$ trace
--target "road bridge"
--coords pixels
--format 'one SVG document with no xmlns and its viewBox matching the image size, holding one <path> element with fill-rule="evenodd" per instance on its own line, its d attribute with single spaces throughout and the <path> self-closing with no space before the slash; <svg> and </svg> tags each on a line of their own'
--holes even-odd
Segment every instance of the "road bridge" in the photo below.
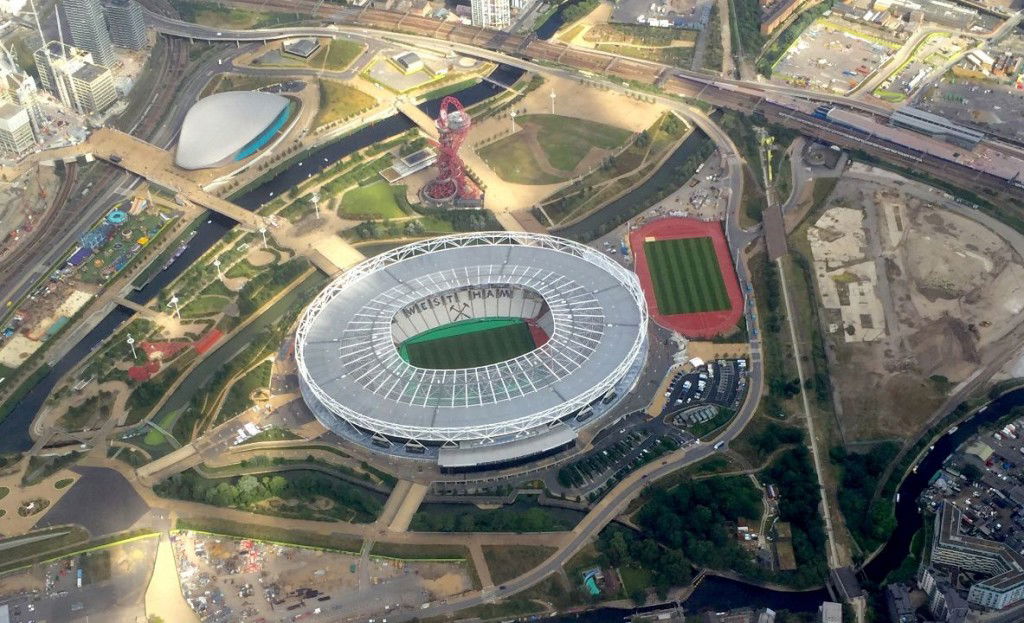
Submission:
<svg viewBox="0 0 1024 623">
<path fill-rule="evenodd" d="M 116 297 L 112 299 L 114 303 L 132 310 L 148 318 L 156 320 L 161 320 L 165 318 L 164 314 L 163 314 L 138 303 L 129 300 L 123 297 Z"/>
</svg>

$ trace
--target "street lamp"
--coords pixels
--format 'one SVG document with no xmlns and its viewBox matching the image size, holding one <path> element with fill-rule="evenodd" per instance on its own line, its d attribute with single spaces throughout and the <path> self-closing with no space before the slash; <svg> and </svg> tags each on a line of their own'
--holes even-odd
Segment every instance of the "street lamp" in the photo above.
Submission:
<svg viewBox="0 0 1024 623">
<path fill-rule="evenodd" d="M 266 248 L 267 244 L 266 233 L 266 227 L 261 226 L 259 229 L 259 232 L 262 236 L 263 244 L 263 248 Z"/>
<path fill-rule="evenodd" d="M 135 341 L 133 337 L 128 333 L 126 341 L 131 349 L 133 362 L 136 358 L 136 352 L 134 346 Z"/>
<path fill-rule="evenodd" d="M 312 201 L 314 205 L 316 218 L 318 220 L 320 220 L 319 206 L 320 196 L 319 191 L 315 191 L 312 195 Z"/>
<path fill-rule="evenodd" d="M 515 122 L 516 114 L 515 110 L 510 112 L 511 125 L 511 129 L 512 133 L 516 133 L 516 127 Z"/>
<path fill-rule="evenodd" d="M 213 264 L 217 270 L 218 275 L 218 279 L 223 280 L 223 276 L 222 272 L 220 268 L 221 264 L 221 262 L 219 258 L 218 258 L 214 260 Z"/>
<path fill-rule="evenodd" d="M 555 103 L 556 95 L 553 89 L 552 89 L 550 93 L 551 110 L 551 114 L 554 115 L 555 113 Z"/>
</svg>

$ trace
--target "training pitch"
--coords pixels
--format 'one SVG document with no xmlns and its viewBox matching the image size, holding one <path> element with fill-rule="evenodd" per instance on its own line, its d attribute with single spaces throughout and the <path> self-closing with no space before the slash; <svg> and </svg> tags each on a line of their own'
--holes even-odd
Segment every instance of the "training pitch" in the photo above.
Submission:
<svg viewBox="0 0 1024 623">
<path fill-rule="evenodd" d="M 527 323 L 522 318 L 490 318 L 465 321 L 447 325 L 421 334 L 404 342 L 400 348 L 400 355 L 413 366 L 432 369 L 457 369 L 478 367 L 510 359 L 534 349 L 536 345 Z"/>
<path fill-rule="evenodd" d="M 698 237 L 668 240 L 645 241 L 644 247 L 653 284 L 658 310 L 667 315 L 724 310 L 731 306 L 711 237 Z"/>
</svg>

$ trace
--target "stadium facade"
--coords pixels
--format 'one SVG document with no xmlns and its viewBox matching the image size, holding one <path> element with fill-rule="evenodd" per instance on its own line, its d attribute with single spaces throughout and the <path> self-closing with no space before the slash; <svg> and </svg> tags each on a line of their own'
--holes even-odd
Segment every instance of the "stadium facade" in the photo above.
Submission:
<svg viewBox="0 0 1024 623">
<path fill-rule="evenodd" d="M 229 91 L 214 94 L 200 100 L 189 109 L 183 122 L 175 158 L 176 165 L 184 169 L 193 170 L 218 167 L 248 158 L 270 142 L 286 124 L 292 116 L 293 106 L 288 98 L 277 94 L 258 91 Z"/>
<path fill-rule="evenodd" d="M 315 298 L 299 323 L 294 347 L 302 396 L 318 420 L 333 432 L 384 453 L 436 460 L 443 471 L 463 471 L 508 466 L 573 446 L 578 430 L 601 420 L 615 397 L 627 394 L 646 361 L 648 312 L 637 276 L 596 250 L 564 239 L 538 234 L 498 232 L 451 235 L 413 243 L 368 259 L 337 278 Z M 508 321 L 521 320 L 530 341 L 526 347 L 512 352 L 499 335 L 524 338 Z M 431 334 L 461 340 L 417 361 L 416 355 L 432 342 Z M 481 327 L 497 327 L 506 333 L 469 333 Z M 473 361 L 472 367 L 456 367 L 459 361 Z"/>
</svg>

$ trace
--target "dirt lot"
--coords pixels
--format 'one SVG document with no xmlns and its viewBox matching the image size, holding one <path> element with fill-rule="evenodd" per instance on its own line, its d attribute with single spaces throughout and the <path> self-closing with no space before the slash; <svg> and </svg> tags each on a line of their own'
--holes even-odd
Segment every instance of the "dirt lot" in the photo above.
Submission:
<svg viewBox="0 0 1024 623">
<path fill-rule="evenodd" d="M 968 377 L 984 358 L 985 350 L 1006 334 L 1024 305 L 1024 261 L 1012 244 L 976 220 L 978 212 L 946 203 L 940 194 L 919 184 L 880 183 L 866 176 L 842 179 L 828 203 L 828 208 L 843 207 L 859 211 L 864 219 L 822 219 L 822 214 L 812 215 L 810 222 L 831 225 L 831 235 L 861 240 L 861 257 L 850 248 L 831 257 L 827 272 L 816 269 L 820 297 L 824 278 L 838 279 L 856 272 L 841 272 L 844 265 L 877 265 L 877 280 L 860 295 L 863 304 L 883 310 L 885 333 L 869 339 L 853 339 L 854 330 L 843 325 L 848 317 L 826 310 L 826 334 L 833 382 L 839 397 L 839 419 L 847 441 L 902 437 L 915 432 L 953 386 Z M 861 231 L 838 232 L 843 225 L 861 227 Z M 851 290 L 862 284 L 852 283 Z"/>
</svg>

